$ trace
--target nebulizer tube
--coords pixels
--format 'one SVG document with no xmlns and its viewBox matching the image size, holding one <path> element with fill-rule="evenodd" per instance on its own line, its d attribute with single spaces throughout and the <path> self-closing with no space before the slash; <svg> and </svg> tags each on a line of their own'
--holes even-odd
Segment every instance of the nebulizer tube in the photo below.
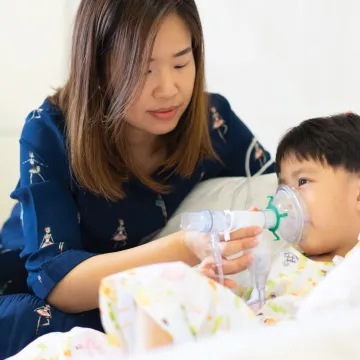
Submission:
<svg viewBox="0 0 360 360">
<path fill-rule="evenodd" d="M 199 212 L 189 213 L 183 213 L 181 219 L 181 229 L 187 231 L 205 233 L 210 233 L 210 242 L 212 254 L 215 261 L 215 265 L 217 272 L 219 283 L 224 284 L 224 278 L 222 264 L 222 254 L 220 246 L 220 242 L 219 233 L 224 233 L 225 240 L 230 240 L 229 232 L 231 224 L 231 214 L 227 211 L 218 211 L 204 210 Z"/>
<path fill-rule="evenodd" d="M 217 274 L 219 282 L 223 285 L 224 283 L 224 277 L 222 263 L 222 257 L 221 250 L 219 245 L 220 243 L 219 236 L 215 232 L 211 232 L 210 234 L 210 238 L 213 256 L 214 256 L 216 271 L 217 269 Z"/>
<path fill-rule="evenodd" d="M 206 210 L 197 212 L 182 214 L 181 223 L 181 229 L 188 231 L 195 231 L 205 233 L 210 233 L 210 237 L 213 253 L 221 282 L 223 281 L 222 266 L 222 257 L 218 233 L 224 233 L 225 241 L 230 239 L 229 232 L 241 228 L 252 226 L 257 226 L 263 229 L 269 229 L 275 236 L 276 240 L 280 240 L 278 232 L 287 243 L 298 243 L 301 239 L 304 228 L 309 220 L 305 206 L 296 189 L 283 185 L 278 188 L 274 197 L 270 197 L 269 204 L 265 210 L 253 211 L 210 211 Z M 253 249 L 246 251 L 252 253 L 254 259 L 249 269 L 254 279 L 254 287 L 258 290 L 259 296 L 260 306 L 263 306 L 265 302 L 265 291 L 267 279 L 271 267 L 272 255 L 272 249 L 271 242 L 267 240 L 261 234 L 257 236 L 259 241 L 259 245 Z"/>
<path fill-rule="evenodd" d="M 229 210 L 234 210 L 235 200 L 237 199 L 240 192 L 246 185 L 247 189 L 245 202 L 243 208 L 247 209 L 249 203 L 252 198 L 252 189 L 251 180 L 261 175 L 274 163 L 271 158 L 254 174 L 251 173 L 250 165 L 251 161 L 251 156 L 255 147 L 258 142 L 256 138 L 254 137 L 247 150 L 245 158 L 245 168 L 246 180 L 240 184 L 240 186 L 235 190 L 232 202 Z"/>
</svg>

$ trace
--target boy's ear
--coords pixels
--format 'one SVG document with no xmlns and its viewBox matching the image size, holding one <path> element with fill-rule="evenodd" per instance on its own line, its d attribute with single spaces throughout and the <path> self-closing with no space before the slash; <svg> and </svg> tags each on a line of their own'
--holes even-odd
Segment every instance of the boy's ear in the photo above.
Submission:
<svg viewBox="0 0 360 360">
<path fill-rule="evenodd" d="M 356 209 L 360 214 L 360 174 L 357 178 L 357 196 Z"/>
</svg>

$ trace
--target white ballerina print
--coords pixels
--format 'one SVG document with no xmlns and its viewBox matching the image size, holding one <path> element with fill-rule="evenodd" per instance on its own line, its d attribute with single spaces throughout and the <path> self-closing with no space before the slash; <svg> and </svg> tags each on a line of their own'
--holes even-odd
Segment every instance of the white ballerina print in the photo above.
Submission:
<svg viewBox="0 0 360 360">
<path fill-rule="evenodd" d="M 259 143 L 257 142 L 256 141 L 255 148 L 255 152 L 254 156 L 255 160 L 259 161 L 260 162 L 260 166 L 264 166 L 265 163 L 267 159 L 266 160 L 266 155 L 264 151 L 261 147 Z"/>
<path fill-rule="evenodd" d="M 54 244 L 54 240 L 51 233 L 51 229 L 50 226 L 48 226 L 44 228 L 45 234 L 43 237 L 42 244 L 41 242 L 40 248 L 44 248 L 50 245 L 52 245 Z"/>
<path fill-rule="evenodd" d="M 167 211 L 166 207 L 165 202 L 161 195 L 159 194 L 158 194 L 156 202 L 156 206 L 160 208 L 162 212 L 165 222 L 166 224 L 168 217 Z"/>
<path fill-rule="evenodd" d="M 49 326 L 51 318 L 52 318 L 51 313 L 50 305 L 46 304 L 47 305 L 38 308 L 34 310 L 39 316 L 37 324 L 36 334 L 38 334 L 39 329 L 40 327 Z"/>
<path fill-rule="evenodd" d="M 112 239 L 114 242 L 115 240 L 115 247 L 122 247 L 126 245 L 128 236 L 127 235 L 127 234 L 124 221 L 121 219 L 119 219 L 119 225 Z"/>
<path fill-rule="evenodd" d="M 39 176 L 42 180 L 44 183 L 45 181 L 45 180 L 43 176 L 41 174 L 41 166 L 47 167 L 46 165 L 36 160 L 35 157 L 34 153 L 30 151 L 29 154 L 29 159 L 23 162 L 23 164 L 28 163 L 31 165 L 31 166 L 29 170 L 30 176 L 30 184 L 32 184 L 33 178 L 34 174 L 35 175 Z"/>
<path fill-rule="evenodd" d="M 41 114 L 43 111 L 43 109 L 39 108 L 34 110 L 33 110 L 31 114 L 31 116 L 27 121 L 26 123 L 28 123 L 34 119 L 39 119 L 41 118 Z"/>
<path fill-rule="evenodd" d="M 216 108 L 212 106 L 211 108 L 210 106 L 210 110 L 213 122 L 213 129 L 218 131 L 219 136 L 221 137 L 224 142 L 225 142 L 225 135 L 226 135 L 228 130 L 228 126 L 224 120 L 222 118 L 219 113 L 218 113 Z"/>
</svg>

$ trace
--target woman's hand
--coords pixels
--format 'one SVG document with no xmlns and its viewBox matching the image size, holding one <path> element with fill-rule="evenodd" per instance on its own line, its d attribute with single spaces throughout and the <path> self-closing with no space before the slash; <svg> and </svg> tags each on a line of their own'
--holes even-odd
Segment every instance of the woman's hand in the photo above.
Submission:
<svg viewBox="0 0 360 360">
<path fill-rule="evenodd" d="M 230 233 L 230 241 L 224 241 L 224 237 L 220 234 L 220 242 L 219 246 L 221 250 L 223 259 L 223 271 L 224 275 L 236 274 L 248 268 L 254 259 L 251 253 L 246 253 L 239 257 L 232 259 L 227 259 L 230 257 L 239 253 L 256 247 L 258 244 L 257 236 L 262 233 L 262 229 L 254 226 L 255 227 L 242 228 L 235 230 Z M 210 234 L 194 232 L 186 232 L 184 235 L 184 241 L 186 245 L 195 256 L 201 261 L 203 261 L 199 269 L 206 276 L 216 279 L 216 274 L 214 268 L 215 263 L 212 253 L 212 249 L 210 241 Z M 231 287 L 232 280 L 227 280 L 225 285 Z"/>
<path fill-rule="evenodd" d="M 219 278 L 217 273 L 216 272 L 216 263 L 212 257 L 209 257 L 202 261 L 200 265 L 198 266 L 196 270 L 202 274 L 202 275 L 211 279 L 215 281 L 219 282 Z M 235 288 L 237 284 L 235 281 L 224 277 L 223 282 L 224 280 L 223 285 L 231 289 Z"/>
</svg>

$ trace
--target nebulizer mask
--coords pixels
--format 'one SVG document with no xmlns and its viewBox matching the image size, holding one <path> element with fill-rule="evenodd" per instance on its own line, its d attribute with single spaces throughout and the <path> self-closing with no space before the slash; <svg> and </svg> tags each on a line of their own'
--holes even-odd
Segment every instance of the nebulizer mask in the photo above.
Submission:
<svg viewBox="0 0 360 360">
<path fill-rule="evenodd" d="M 225 241 L 230 240 L 230 232 L 237 229 L 252 226 L 257 226 L 271 231 L 274 235 L 276 240 L 282 239 L 291 244 L 300 244 L 305 227 L 309 220 L 305 205 L 296 189 L 285 185 L 280 185 L 277 190 L 275 196 L 270 196 L 268 205 L 265 210 L 252 211 L 248 210 L 240 211 L 212 211 L 208 210 L 189 213 L 183 213 L 181 217 L 181 229 L 187 231 L 192 231 L 206 233 L 210 233 L 210 241 L 213 255 L 215 260 L 219 281 L 223 283 L 222 258 L 220 246 L 219 232 L 224 234 Z M 268 275 L 270 270 L 273 253 L 272 241 L 266 240 L 261 233 L 258 235 L 259 245 L 255 248 L 247 251 L 252 253 L 254 259 L 252 264 L 249 268 L 254 280 L 254 288 L 258 289 L 259 294 L 260 306 L 263 306 L 265 302 L 265 288 Z"/>
</svg>

